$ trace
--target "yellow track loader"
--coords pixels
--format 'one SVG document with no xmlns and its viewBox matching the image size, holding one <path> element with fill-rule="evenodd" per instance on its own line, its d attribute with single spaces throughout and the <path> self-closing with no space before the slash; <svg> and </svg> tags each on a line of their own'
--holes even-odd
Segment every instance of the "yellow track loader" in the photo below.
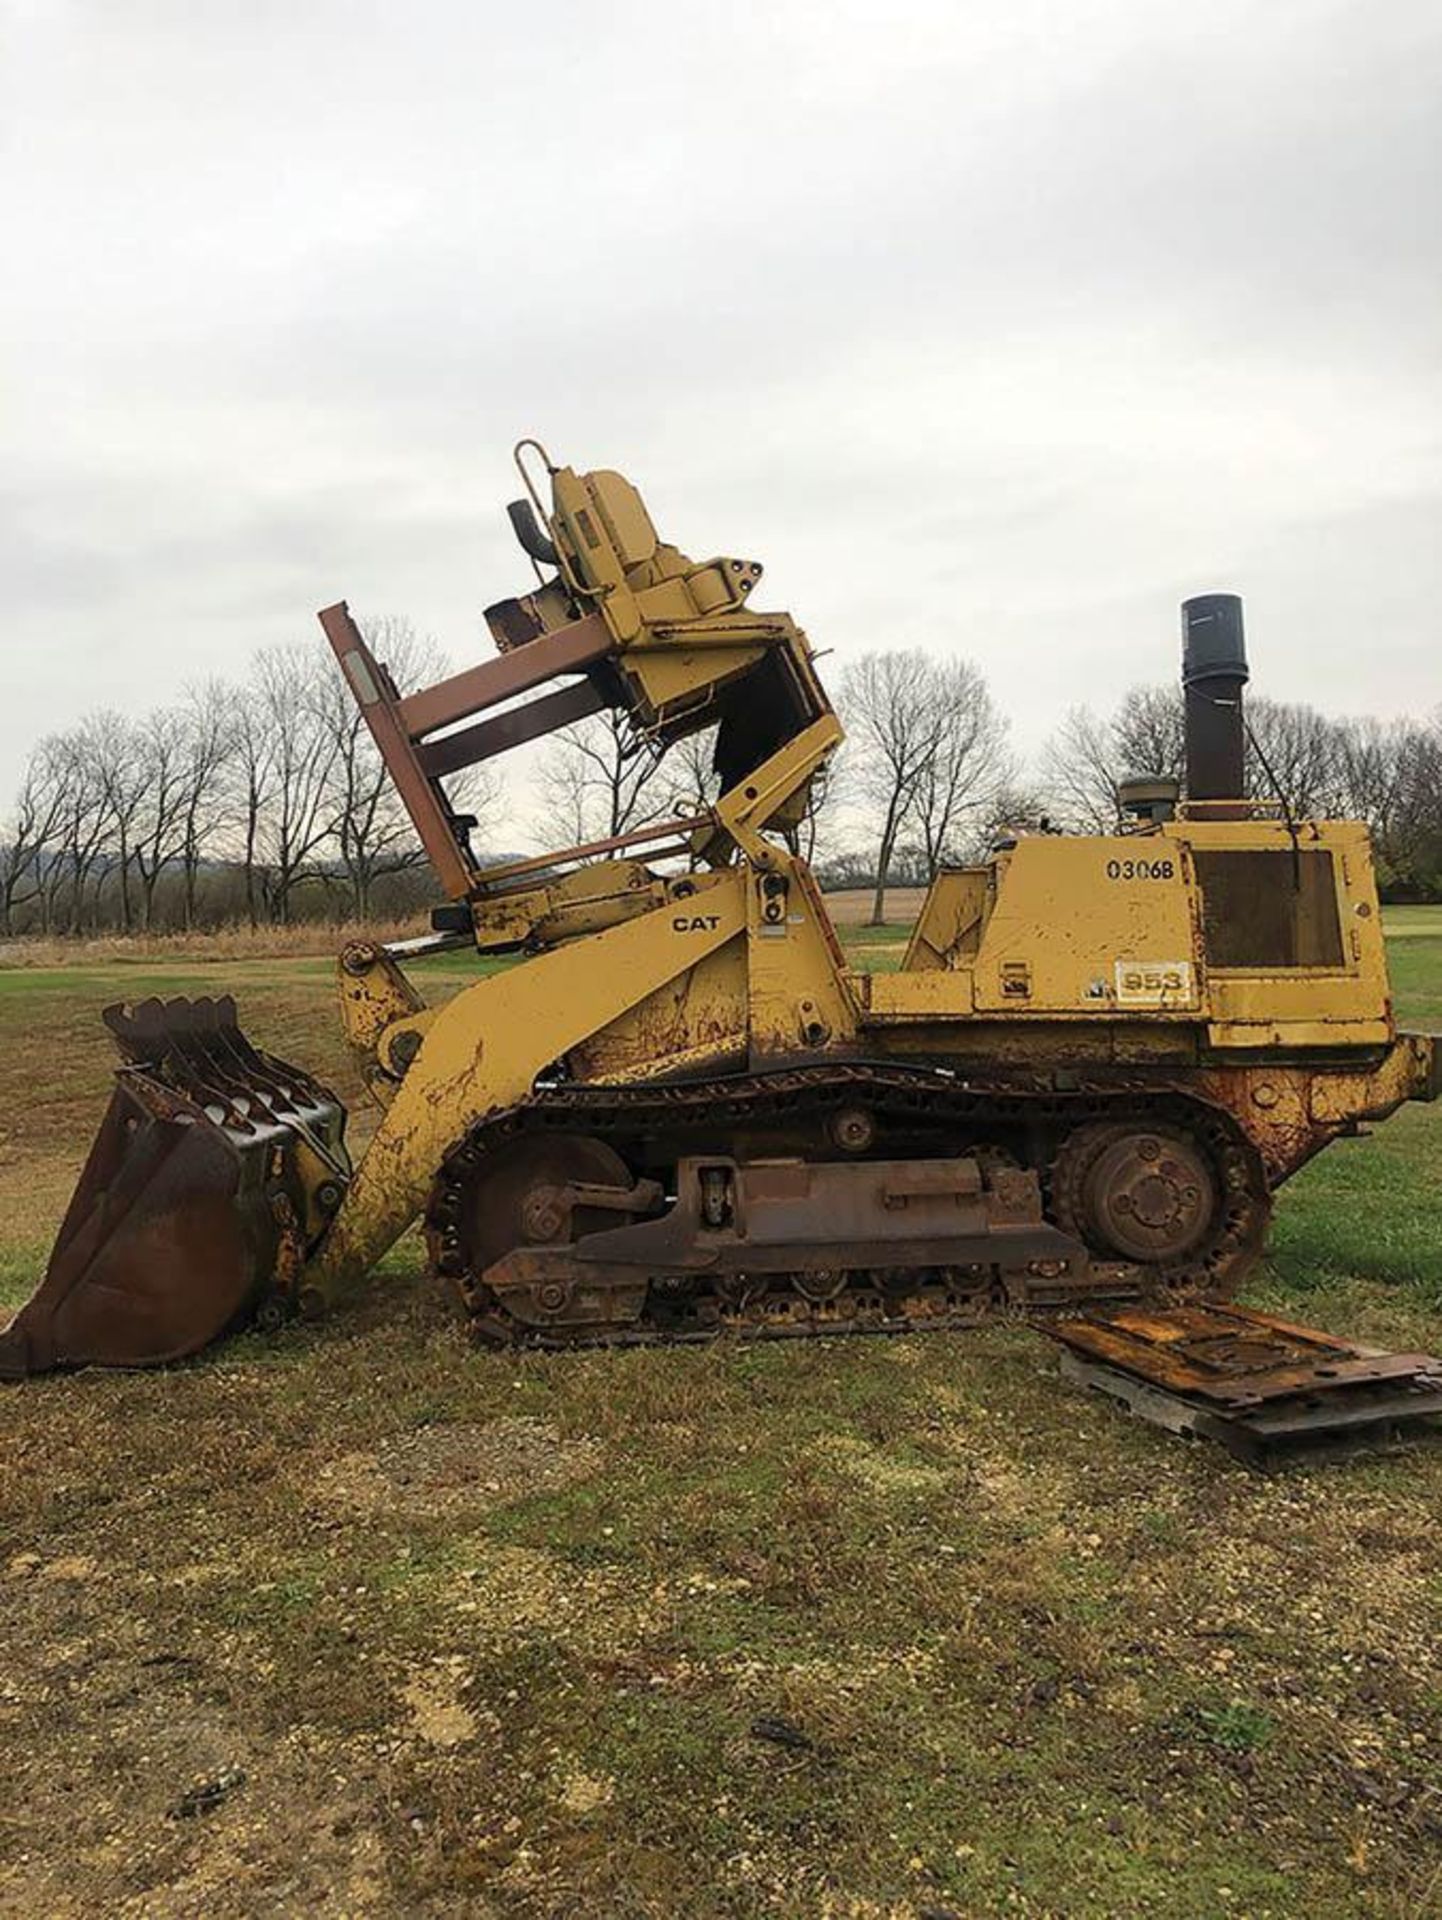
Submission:
<svg viewBox="0 0 1442 1920">
<path fill-rule="evenodd" d="M 761 566 L 732 556 L 696 562 L 660 538 L 638 491 L 615 471 L 574 472 L 526 441 L 516 451 L 526 493 L 508 510 L 539 584 L 486 610 L 497 656 L 422 690 L 401 692 L 340 603 L 319 619 L 448 898 L 432 936 L 403 949 L 354 944 L 338 960 L 341 1018 L 382 1118 L 359 1166 L 348 1163 L 338 1102 L 305 1073 L 250 1046 L 228 1001 L 151 1003 L 105 1015 L 124 1055 L 113 1102 L 38 1291 L 0 1340 L 0 1373 L 175 1359 L 245 1320 L 319 1311 L 346 1294 L 413 1221 L 486 1342 L 543 1346 L 965 1326 L 995 1314 L 1145 1313 L 1227 1299 L 1260 1252 L 1275 1188 L 1330 1141 L 1438 1089 L 1432 1041 L 1395 1028 L 1369 839 L 1359 823 L 1291 819 L 1281 805 L 1242 798 L 1244 652 L 1239 601 L 1211 594 L 1184 607 L 1188 798 L 1159 782 L 1132 788 L 1127 822 L 1105 836 L 1013 835 L 983 865 L 936 874 L 898 972 L 853 971 L 794 838 L 814 782 L 842 738 L 805 636 L 788 615 L 751 610 Z M 712 729 L 720 798 L 684 817 L 500 867 L 479 864 L 444 782 L 461 770 L 599 711 L 619 711 L 642 752 Z M 406 954 L 457 946 L 513 960 L 431 1009 L 404 972 Z"/>
</svg>

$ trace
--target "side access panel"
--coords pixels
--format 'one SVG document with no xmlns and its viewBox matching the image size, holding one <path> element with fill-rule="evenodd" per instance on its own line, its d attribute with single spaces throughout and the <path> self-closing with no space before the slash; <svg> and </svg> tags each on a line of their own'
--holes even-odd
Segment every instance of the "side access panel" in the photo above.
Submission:
<svg viewBox="0 0 1442 1920">
<path fill-rule="evenodd" d="M 1197 1020 L 1203 1006 L 1202 956 L 1196 898 L 1186 849 L 1161 836 L 1037 836 L 1020 839 L 1000 872 L 995 901 L 972 961 L 976 1011 L 988 1014 Z"/>
</svg>

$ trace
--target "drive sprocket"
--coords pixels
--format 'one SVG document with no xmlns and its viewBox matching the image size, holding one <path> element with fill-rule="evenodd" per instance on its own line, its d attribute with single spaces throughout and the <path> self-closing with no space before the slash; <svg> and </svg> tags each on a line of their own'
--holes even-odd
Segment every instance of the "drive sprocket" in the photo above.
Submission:
<svg viewBox="0 0 1442 1920">
<path fill-rule="evenodd" d="M 1051 1216 L 1102 1259 L 1135 1262 L 1150 1276 L 1153 1285 L 1172 1294 L 1230 1298 L 1259 1249 L 1269 1212 L 1269 1200 L 1239 1144 L 1228 1129 L 1201 1109 L 1184 1121 L 1147 1114 L 1085 1123 L 1067 1134 L 1053 1160 L 1050 1177 Z"/>
</svg>

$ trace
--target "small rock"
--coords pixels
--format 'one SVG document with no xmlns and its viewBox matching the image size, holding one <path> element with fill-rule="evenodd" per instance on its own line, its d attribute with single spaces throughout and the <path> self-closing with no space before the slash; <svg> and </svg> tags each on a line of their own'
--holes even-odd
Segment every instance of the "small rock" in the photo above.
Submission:
<svg viewBox="0 0 1442 1920">
<path fill-rule="evenodd" d="M 231 1767 L 223 1770 L 212 1779 L 186 1790 L 168 1810 L 168 1817 L 176 1820 L 210 1813 L 231 1793 L 244 1784 L 247 1776 L 244 1770 L 238 1767 Z"/>
<path fill-rule="evenodd" d="M 464 1670 L 453 1661 L 444 1659 L 434 1663 L 443 1670 L 435 1673 L 416 1671 L 400 1692 L 411 1711 L 413 1733 L 429 1745 L 441 1748 L 455 1748 L 474 1738 L 478 1730 L 476 1717 L 460 1698 L 465 1682 Z"/>
<path fill-rule="evenodd" d="M 560 1801 L 567 1811 L 579 1815 L 591 1813 L 609 1804 L 614 1794 L 614 1785 L 610 1780 L 581 1773 L 574 1773 L 567 1778 L 560 1793 Z"/>
</svg>

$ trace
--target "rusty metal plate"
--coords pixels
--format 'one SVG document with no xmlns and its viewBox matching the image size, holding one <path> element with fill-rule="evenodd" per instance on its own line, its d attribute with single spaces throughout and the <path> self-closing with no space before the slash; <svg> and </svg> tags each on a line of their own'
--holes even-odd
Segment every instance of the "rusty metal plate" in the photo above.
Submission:
<svg viewBox="0 0 1442 1920">
<path fill-rule="evenodd" d="M 1422 1353 L 1383 1353 L 1240 1306 L 1138 1307 L 1061 1323 L 1052 1332 L 1069 1349 L 1175 1392 L 1196 1396 L 1223 1407 L 1255 1407 L 1265 1400 L 1425 1372 L 1442 1373 L 1442 1360 Z"/>
<path fill-rule="evenodd" d="M 1055 1323 L 1044 1330 L 1067 1350 L 1063 1369 L 1071 1379 L 1120 1400 L 1141 1417 L 1171 1431 L 1214 1438 L 1250 1465 L 1267 1468 L 1288 1456 L 1383 1438 L 1442 1413 L 1442 1359 L 1427 1354 L 1381 1352 L 1250 1309 L 1231 1306 L 1137 1307 Z"/>
</svg>

